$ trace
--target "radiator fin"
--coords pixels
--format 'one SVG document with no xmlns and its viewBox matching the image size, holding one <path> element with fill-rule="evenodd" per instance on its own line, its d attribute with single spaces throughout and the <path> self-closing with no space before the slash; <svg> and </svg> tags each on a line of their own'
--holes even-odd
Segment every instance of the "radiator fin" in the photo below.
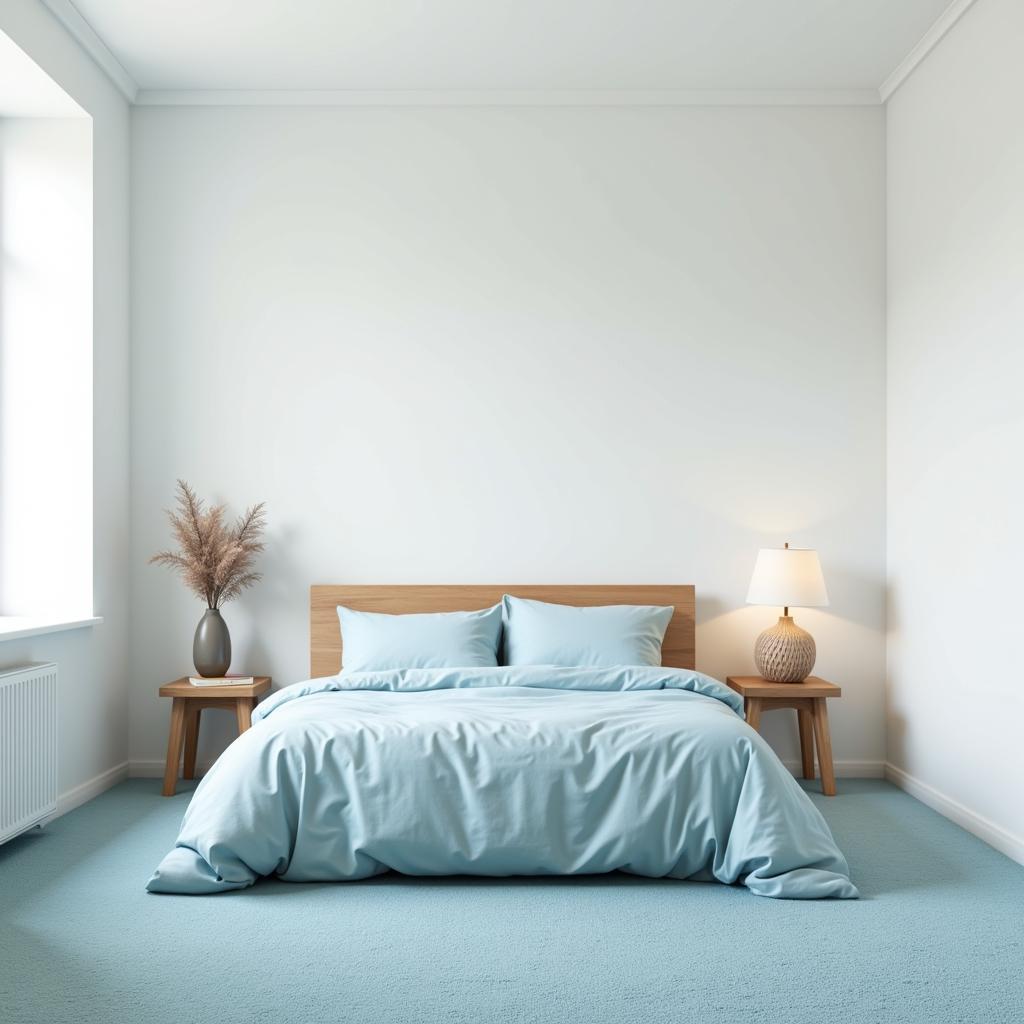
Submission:
<svg viewBox="0 0 1024 1024">
<path fill-rule="evenodd" d="M 0 675 L 0 844 L 55 813 L 57 804 L 57 665 L 41 664 L 8 670 Z"/>
</svg>

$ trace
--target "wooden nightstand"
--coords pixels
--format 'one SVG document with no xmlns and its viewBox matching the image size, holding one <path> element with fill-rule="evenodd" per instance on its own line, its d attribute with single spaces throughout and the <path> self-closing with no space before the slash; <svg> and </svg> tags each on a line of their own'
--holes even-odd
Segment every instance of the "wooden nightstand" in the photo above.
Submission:
<svg viewBox="0 0 1024 1024">
<path fill-rule="evenodd" d="M 234 711 L 237 717 L 239 735 L 251 726 L 251 713 L 261 696 L 269 690 L 272 682 L 271 677 L 256 677 L 251 685 L 193 686 L 187 676 L 159 687 L 159 696 L 173 698 L 163 791 L 163 796 L 174 796 L 179 766 L 184 745 L 184 779 L 194 779 L 196 757 L 201 711 L 208 708 L 220 708 Z"/>
<path fill-rule="evenodd" d="M 841 687 L 811 675 L 801 683 L 778 683 L 751 676 L 727 677 L 727 685 L 743 697 L 747 721 L 755 731 L 759 729 L 761 712 L 783 708 L 797 709 L 802 761 L 803 778 L 811 779 L 815 778 L 814 747 L 816 743 L 823 793 L 829 796 L 835 795 L 835 782 L 826 699 L 841 696 Z"/>
</svg>

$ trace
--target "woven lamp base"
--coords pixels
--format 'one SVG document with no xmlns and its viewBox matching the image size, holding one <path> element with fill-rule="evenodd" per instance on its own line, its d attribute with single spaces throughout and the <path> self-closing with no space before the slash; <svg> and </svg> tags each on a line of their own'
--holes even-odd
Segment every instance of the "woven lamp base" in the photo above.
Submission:
<svg viewBox="0 0 1024 1024">
<path fill-rule="evenodd" d="M 760 633 L 755 643 L 755 661 L 759 674 L 766 680 L 777 682 L 801 682 L 810 674 L 816 659 L 816 647 L 812 635 L 794 624 L 792 616 L 779 616 L 778 624 Z"/>
</svg>

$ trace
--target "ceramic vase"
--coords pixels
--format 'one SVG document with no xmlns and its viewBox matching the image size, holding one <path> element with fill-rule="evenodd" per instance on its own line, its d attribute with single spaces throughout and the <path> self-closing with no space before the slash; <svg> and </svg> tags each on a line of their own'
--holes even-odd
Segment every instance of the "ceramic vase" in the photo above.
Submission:
<svg viewBox="0 0 1024 1024">
<path fill-rule="evenodd" d="M 196 629 L 193 648 L 193 657 L 195 668 L 201 677 L 216 677 L 226 675 L 230 666 L 231 658 L 231 644 L 229 630 L 218 609 L 207 608 Z"/>
</svg>

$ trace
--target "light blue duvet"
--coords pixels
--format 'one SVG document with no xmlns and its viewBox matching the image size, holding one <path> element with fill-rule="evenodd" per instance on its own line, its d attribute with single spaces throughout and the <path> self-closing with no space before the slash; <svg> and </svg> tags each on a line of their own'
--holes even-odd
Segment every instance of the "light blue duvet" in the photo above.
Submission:
<svg viewBox="0 0 1024 1024">
<path fill-rule="evenodd" d="M 390 870 L 416 875 L 584 874 L 619 870 L 645 876 L 741 882 L 758 895 L 788 898 L 857 897 L 847 865 L 820 813 L 764 741 L 742 721 L 740 698 L 725 686 L 700 673 L 659 667 L 588 669 L 530 666 L 347 673 L 291 686 L 272 695 L 253 713 L 253 727 L 233 742 L 197 787 L 174 847 L 147 883 L 150 892 L 200 894 L 242 888 L 271 873 L 292 881 L 356 880 Z"/>
</svg>

